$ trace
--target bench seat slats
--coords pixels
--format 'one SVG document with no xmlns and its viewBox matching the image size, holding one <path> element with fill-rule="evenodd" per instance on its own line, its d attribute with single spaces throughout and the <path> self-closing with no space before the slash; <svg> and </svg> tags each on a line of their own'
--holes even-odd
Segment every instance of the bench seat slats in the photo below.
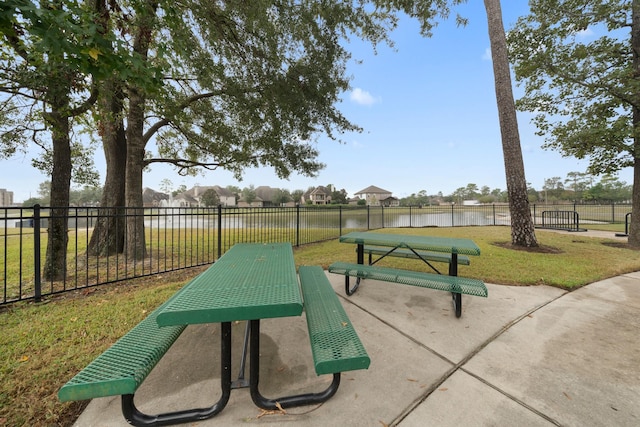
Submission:
<svg viewBox="0 0 640 427">
<path fill-rule="evenodd" d="M 83 400 L 115 395 L 133 394 L 162 357 L 187 326 L 158 327 L 155 317 L 167 302 L 154 311 L 64 385 L 58 392 L 58 396 L 61 402 Z"/>
<path fill-rule="evenodd" d="M 299 271 L 300 280 L 304 301 L 304 305 L 315 368 L 318 375 L 335 373 L 352 370 L 367 369 L 370 364 L 370 359 L 353 326 L 325 274 L 321 266 L 300 266 Z"/>
<path fill-rule="evenodd" d="M 329 272 L 367 279 L 372 279 L 398 283 L 427 288 L 477 296 L 487 297 L 488 293 L 487 289 L 484 283 L 480 280 L 455 276 L 440 275 L 436 274 L 374 266 L 341 262 L 337 262 L 329 265 Z"/>
</svg>

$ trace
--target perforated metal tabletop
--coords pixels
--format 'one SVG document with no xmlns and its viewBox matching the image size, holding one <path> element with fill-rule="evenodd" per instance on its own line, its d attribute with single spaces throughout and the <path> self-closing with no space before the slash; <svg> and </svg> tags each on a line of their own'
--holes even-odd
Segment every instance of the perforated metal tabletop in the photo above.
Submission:
<svg viewBox="0 0 640 427">
<path fill-rule="evenodd" d="M 301 315 L 303 306 L 301 294 L 297 278 L 291 243 L 270 243 L 268 244 L 236 244 L 208 269 L 187 285 L 187 287 L 157 315 L 157 323 L 161 326 L 237 321 Z"/>
<path fill-rule="evenodd" d="M 480 255 L 480 249 L 471 239 L 413 235 L 393 234 L 388 234 L 373 232 L 351 232 L 340 237 L 339 241 L 343 243 L 353 243 L 361 245 L 367 245 L 406 248 L 411 248 L 415 250 L 422 250 L 474 256 Z"/>
</svg>

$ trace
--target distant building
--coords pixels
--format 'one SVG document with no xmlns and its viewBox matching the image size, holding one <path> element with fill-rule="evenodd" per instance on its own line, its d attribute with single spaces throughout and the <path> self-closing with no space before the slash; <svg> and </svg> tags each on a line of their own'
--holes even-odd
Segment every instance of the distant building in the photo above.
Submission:
<svg viewBox="0 0 640 427">
<path fill-rule="evenodd" d="M 392 196 L 384 199 L 380 200 L 380 205 L 385 206 L 383 207 L 399 206 L 400 204 L 400 200 Z"/>
<path fill-rule="evenodd" d="M 171 202 L 171 207 L 199 207 L 199 201 L 190 195 L 186 192 L 184 192 L 170 198 Z"/>
<path fill-rule="evenodd" d="M 317 205 L 321 205 L 330 204 L 332 199 L 330 194 L 332 194 L 331 189 L 323 186 L 318 186 L 309 191 L 305 192 L 302 197 L 302 202 L 306 204 L 308 200 L 310 204 Z"/>
<path fill-rule="evenodd" d="M 197 200 L 200 205 L 202 205 L 201 200 L 202 195 L 207 191 L 211 189 L 215 191 L 218 197 L 220 204 L 224 207 L 236 206 L 236 195 L 229 190 L 216 185 L 212 186 L 195 186 L 186 192 L 190 196 Z"/>
<path fill-rule="evenodd" d="M 273 203 L 275 192 L 278 190 L 269 186 L 260 186 L 256 188 L 255 187 L 254 192 L 256 197 L 255 201 L 260 201 L 262 202 L 260 206 L 265 207 L 270 207 L 276 205 Z M 256 206 L 253 203 L 252 206 Z"/>
<path fill-rule="evenodd" d="M 159 192 L 147 187 L 143 188 L 143 207 L 157 207 L 162 206 L 166 207 L 167 205 L 166 201 L 169 199 L 169 196 L 163 193 Z"/>
<path fill-rule="evenodd" d="M 13 192 L 9 191 L 5 190 L 7 189 L 0 188 L 0 206 L 12 206 L 13 204 L 13 196 L 14 196 Z"/>
<path fill-rule="evenodd" d="M 231 206 L 236 206 L 237 203 L 236 198 L 236 194 L 229 190 L 216 185 L 212 187 L 216 192 L 220 201 L 221 205 L 226 207 Z"/>
<path fill-rule="evenodd" d="M 256 196 L 255 197 L 251 202 L 249 202 L 243 197 L 241 197 L 238 201 L 238 207 L 262 207 L 264 206 L 264 202 L 260 197 Z"/>
<path fill-rule="evenodd" d="M 391 192 L 380 188 L 375 186 L 370 186 L 360 191 L 355 193 L 356 196 L 362 196 L 366 201 L 366 205 L 371 206 L 399 206 L 399 201 L 397 198 L 393 197 Z"/>
</svg>

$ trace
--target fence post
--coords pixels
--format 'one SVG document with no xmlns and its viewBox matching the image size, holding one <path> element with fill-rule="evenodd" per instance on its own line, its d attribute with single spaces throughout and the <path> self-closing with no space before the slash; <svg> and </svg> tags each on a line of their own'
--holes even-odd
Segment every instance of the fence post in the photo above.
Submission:
<svg viewBox="0 0 640 427">
<path fill-rule="evenodd" d="M 342 234 L 342 205 L 339 205 L 339 236 L 343 235 Z"/>
<path fill-rule="evenodd" d="M 495 204 L 492 204 L 493 220 L 493 224 L 495 227 L 497 222 L 496 219 L 496 213 Z"/>
<path fill-rule="evenodd" d="M 384 207 L 385 206 L 381 205 L 381 226 L 384 230 L 385 227 L 384 214 Z"/>
<path fill-rule="evenodd" d="M 453 227 L 455 226 L 454 221 L 454 205 L 452 202 L 451 209 L 451 226 Z"/>
<path fill-rule="evenodd" d="M 41 302 L 41 241 L 40 237 L 41 223 L 41 214 L 40 210 L 41 206 L 39 204 L 35 204 L 33 208 L 34 209 L 33 218 L 34 246 L 34 294 L 35 302 Z"/>
<path fill-rule="evenodd" d="M 300 227 L 300 203 L 296 204 L 296 247 L 298 247 L 300 243 L 299 241 Z"/>
<path fill-rule="evenodd" d="M 367 205 L 367 230 L 370 230 L 370 205 Z"/>
<path fill-rule="evenodd" d="M 218 234 L 218 259 L 221 257 L 222 253 L 221 254 L 222 248 L 222 206 L 220 203 L 217 208 L 218 218 Z"/>
<path fill-rule="evenodd" d="M 409 228 L 412 228 L 412 206 L 409 206 Z"/>
</svg>

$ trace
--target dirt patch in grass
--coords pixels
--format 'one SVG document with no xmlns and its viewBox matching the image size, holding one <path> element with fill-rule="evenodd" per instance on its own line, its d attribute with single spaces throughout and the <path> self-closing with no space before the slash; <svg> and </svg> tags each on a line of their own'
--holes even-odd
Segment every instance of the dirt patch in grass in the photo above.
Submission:
<svg viewBox="0 0 640 427">
<path fill-rule="evenodd" d="M 620 241 L 605 241 L 601 243 L 606 246 L 623 249 L 627 249 L 635 251 L 640 251 L 640 248 L 632 246 L 631 246 L 626 242 Z"/>
<path fill-rule="evenodd" d="M 501 241 L 503 242 L 493 242 L 492 245 L 503 248 L 507 249 L 528 252 L 533 253 L 556 254 L 560 254 L 565 252 L 558 248 L 552 246 L 540 245 L 536 247 L 527 247 L 514 245 L 510 242 Z"/>
</svg>

